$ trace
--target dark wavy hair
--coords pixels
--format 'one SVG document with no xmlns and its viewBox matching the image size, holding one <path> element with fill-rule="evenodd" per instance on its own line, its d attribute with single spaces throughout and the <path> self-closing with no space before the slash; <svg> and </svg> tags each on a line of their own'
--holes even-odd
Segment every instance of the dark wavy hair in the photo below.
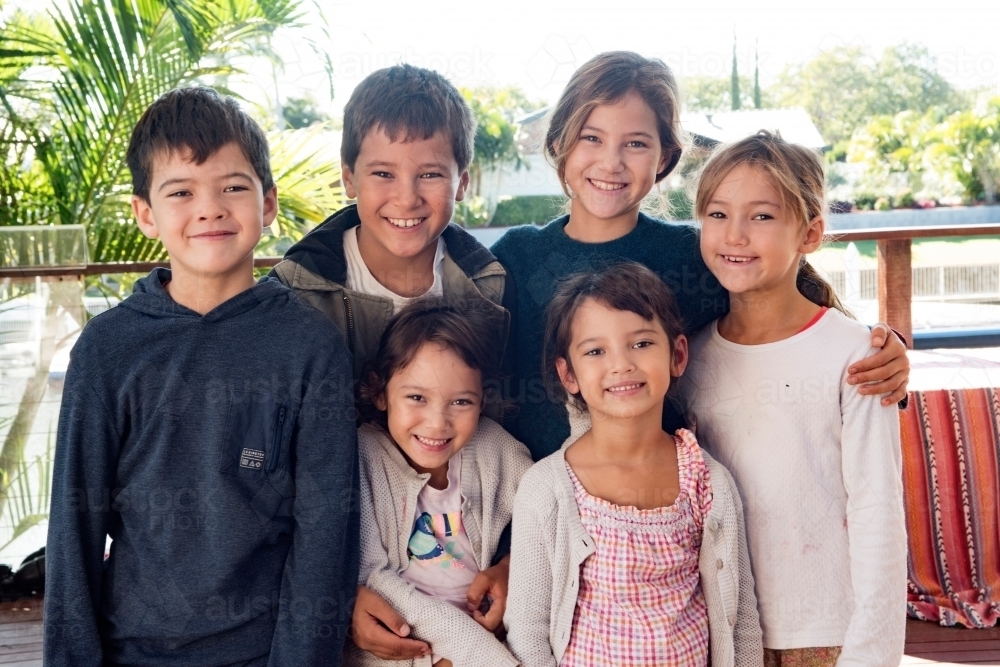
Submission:
<svg viewBox="0 0 1000 667">
<path fill-rule="evenodd" d="M 422 346 L 429 343 L 439 345 L 454 352 L 467 366 L 480 371 L 484 383 L 499 376 L 503 350 L 495 342 L 495 322 L 485 310 L 466 307 L 460 303 L 437 297 L 420 299 L 408 305 L 395 315 L 382 335 L 377 354 L 367 366 L 358 388 L 359 413 L 361 422 L 373 421 L 386 426 L 386 413 L 376 407 L 375 401 L 383 395 L 392 376 L 410 364 Z M 486 402 L 499 400 L 497 392 L 483 390 Z"/>
<path fill-rule="evenodd" d="M 658 321 L 667 335 L 672 353 L 676 339 L 685 332 L 675 297 L 669 287 L 650 269 L 638 263 L 629 261 L 610 265 L 599 272 L 581 272 L 569 276 L 560 283 L 547 309 L 543 375 L 550 397 L 556 402 L 565 402 L 571 398 L 582 407 L 587 407 L 579 393 L 570 397 L 556 373 L 556 360 L 563 357 L 569 365 L 569 348 L 573 338 L 572 325 L 576 312 L 588 298 L 615 310 L 632 312 L 649 321 Z"/>
</svg>

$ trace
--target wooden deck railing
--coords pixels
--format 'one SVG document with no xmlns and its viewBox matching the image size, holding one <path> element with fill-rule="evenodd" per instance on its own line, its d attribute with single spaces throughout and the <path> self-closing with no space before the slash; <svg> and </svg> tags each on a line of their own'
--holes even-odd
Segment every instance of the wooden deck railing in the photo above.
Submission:
<svg viewBox="0 0 1000 667">
<path fill-rule="evenodd" d="M 828 231 L 828 241 L 839 242 L 873 240 L 877 241 L 879 319 L 887 323 L 905 336 L 913 345 L 911 303 L 913 293 L 911 239 L 1000 235 L 1000 223 L 960 226 L 915 226 L 892 228 L 871 228 Z M 74 267 L 50 267 L 0 268 L 0 279 L 24 280 L 39 276 L 51 278 L 120 273 L 146 273 L 159 266 L 168 266 L 167 262 L 137 262 L 133 263 L 97 263 Z M 281 257 L 259 257 L 254 260 L 255 268 L 269 268 L 281 261 Z"/>
<path fill-rule="evenodd" d="M 912 318 L 911 307 L 913 291 L 912 280 L 912 239 L 1000 235 L 1000 224 L 986 224 L 963 226 L 930 226 L 859 229 L 840 231 L 831 231 L 828 236 L 830 241 L 843 242 L 875 240 L 877 244 L 879 320 L 885 322 L 905 336 L 911 347 L 913 343 Z"/>
</svg>

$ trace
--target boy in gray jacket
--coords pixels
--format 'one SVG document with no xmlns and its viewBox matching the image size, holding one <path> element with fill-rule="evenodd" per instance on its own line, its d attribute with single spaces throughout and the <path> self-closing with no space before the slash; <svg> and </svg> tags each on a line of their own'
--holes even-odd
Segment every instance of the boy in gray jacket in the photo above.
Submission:
<svg viewBox="0 0 1000 667">
<path fill-rule="evenodd" d="M 355 88 L 345 108 L 341 151 L 343 179 L 347 195 L 357 202 L 337 212 L 290 248 L 271 273 L 336 324 L 352 351 L 354 378 L 359 380 L 367 363 L 373 360 L 382 334 L 393 314 L 418 297 L 444 297 L 488 316 L 490 345 L 504 351 L 511 326 L 510 304 L 515 294 L 506 272 L 489 250 L 451 220 L 456 202 L 465 199 L 477 122 L 460 92 L 439 73 L 405 64 L 374 71 Z M 358 590 L 351 635 L 356 645 L 385 659 L 408 659 L 430 653 L 430 645 L 410 638 L 408 620 L 362 585 Z M 480 600 L 486 593 L 496 601 L 488 616 L 492 625 L 500 625 L 505 602 L 510 531 L 504 534 L 496 565 L 483 570 L 473 590 Z M 501 415 L 487 407 L 488 416 L 499 419 Z"/>
</svg>

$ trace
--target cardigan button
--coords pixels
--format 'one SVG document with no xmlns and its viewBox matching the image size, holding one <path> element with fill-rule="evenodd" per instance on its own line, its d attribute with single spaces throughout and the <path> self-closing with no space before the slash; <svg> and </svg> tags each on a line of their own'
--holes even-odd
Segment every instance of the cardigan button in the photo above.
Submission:
<svg viewBox="0 0 1000 667">
<path fill-rule="evenodd" d="M 719 570 L 723 569 L 724 565 L 722 560 L 721 559 L 717 559 L 716 565 Z"/>
</svg>

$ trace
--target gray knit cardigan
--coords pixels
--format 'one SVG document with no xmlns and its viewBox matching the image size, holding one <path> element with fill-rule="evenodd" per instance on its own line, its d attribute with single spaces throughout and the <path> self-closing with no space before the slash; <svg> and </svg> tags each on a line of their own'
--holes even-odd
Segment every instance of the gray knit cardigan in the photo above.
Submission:
<svg viewBox="0 0 1000 667">
<path fill-rule="evenodd" d="M 504 620 L 508 631 L 508 646 L 523 667 L 556 667 L 568 646 L 579 586 L 580 565 L 595 551 L 595 543 L 582 524 L 562 449 L 537 463 L 524 477 L 515 498 L 508 601 Z M 746 542 L 741 500 L 729 472 L 702 450 L 708 468 L 713 492 L 712 508 L 706 520 L 699 561 L 701 583 L 708 609 L 711 667 L 761 667 L 763 660 L 762 636 Z"/>
<path fill-rule="evenodd" d="M 411 625 L 411 636 L 429 642 L 437 656 L 449 659 L 455 667 L 513 666 L 519 664 L 502 643 L 465 613 L 450 604 L 421 593 L 399 575 L 409 564 L 407 549 L 415 518 L 417 498 L 430 476 L 414 471 L 384 430 L 366 425 L 358 430 L 361 500 L 361 561 L 359 581 L 384 598 Z M 502 532 L 511 520 L 514 496 L 520 479 L 532 464 L 528 450 L 497 424 L 483 416 L 475 434 L 462 451 L 461 489 L 463 525 L 472 544 L 476 561 L 481 570 L 489 567 Z M 431 667 L 431 657 L 419 658 L 412 661 L 384 661 L 347 641 L 344 656 L 344 667 Z"/>
</svg>

